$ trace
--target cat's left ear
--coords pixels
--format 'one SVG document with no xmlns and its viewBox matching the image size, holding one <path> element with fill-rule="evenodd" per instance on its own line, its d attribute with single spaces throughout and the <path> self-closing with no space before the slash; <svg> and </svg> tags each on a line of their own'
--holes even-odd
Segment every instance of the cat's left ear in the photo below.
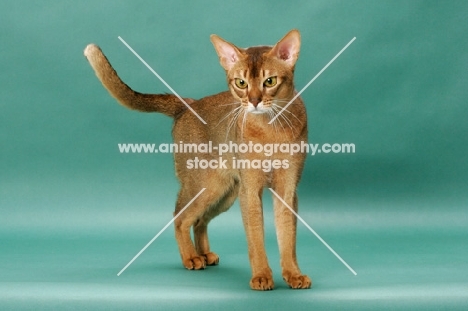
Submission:
<svg viewBox="0 0 468 311">
<path fill-rule="evenodd" d="M 284 36 L 272 49 L 268 54 L 272 57 L 275 57 L 285 62 L 289 67 L 294 67 L 299 55 L 300 47 L 300 35 L 299 30 L 293 29 Z"/>
<path fill-rule="evenodd" d="M 210 36 L 211 42 L 212 42 L 219 57 L 222 67 L 228 72 L 234 65 L 236 63 L 242 58 L 242 54 L 237 47 L 230 43 L 224 40 L 218 36 L 214 34 Z"/>
</svg>

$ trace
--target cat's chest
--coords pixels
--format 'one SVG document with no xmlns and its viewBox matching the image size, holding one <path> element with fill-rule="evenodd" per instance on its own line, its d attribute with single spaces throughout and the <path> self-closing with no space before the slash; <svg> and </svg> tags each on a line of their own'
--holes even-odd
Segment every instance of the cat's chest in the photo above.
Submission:
<svg viewBox="0 0 468 311">
<path fill-rule="evenodd" d="M 254 125 L 250 125 L 243 128 L 238 134 L 238 138 L 244 141 L 250 141 L 262 143 L 274 143 L 287 142 L 293 139 L 288 133 L 282 132 L 281 133 L 271 125 L 267 124 L 262 126 Z"/>
<path fill-rule="evenodd" d="M 269 138 L 273 138 L 273 134 L 267 126 L 263 125 L 264 126 L 260 126 L 253 124 L 248 124 L 239 130 L 242 137 L 243 138 L 253 139 L 256 140 L 263 140 Z"/>
<path fill-rule="evenodd" d="M 242 124 L 237 129 L 237 136 L 239 140 L 245 141 L 249 141 L 266 144 L 267 143 L 286 143 L 294 141 L 298 138 L 296 134 L 301 130 L 282 127 L 275 126 L 274 124 L 268 124 L 268 122 L 258 122 L 250 121 Z"/>
</svg>

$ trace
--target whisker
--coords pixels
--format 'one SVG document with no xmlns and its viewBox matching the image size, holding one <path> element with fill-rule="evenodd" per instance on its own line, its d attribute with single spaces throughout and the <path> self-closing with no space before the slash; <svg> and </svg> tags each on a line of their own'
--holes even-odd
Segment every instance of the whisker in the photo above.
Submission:
<svg viewBox="0 0 468 311">
<path fill-rule="evenodd" d="M 296 127 L 292 126 L 291 122 L 287 117 L 282 114 L 279 116 L 282 117 L 288 125 L 293 132 L 294 133 L 296 134 L 296 129 L 297 131 Z"/>
<path fill-rule="evenodd" d="M 274 124 L 276 122 L 278 122 L 282 128 L 283 129 L 283 133 L 285 132 L 285 128 L 283 124 L 279 118 L 276 118 L 273 123 Z M 275 107 L 272 106 L 272 109 L 275 113 L 275 117 L 276 115 L 280 110 Z"/>
<path fill-rule="evenodd" d="M 231 130 L 231 129 L 236 122 L 238 118 L 243 110 L 239 108 L 243 108 L 242 107 L 241 105 L 238 109 L 234 109 L 237 110 L 233 115 L 228 124 L 228 126 L 226 132 L 225 142 L 227 142 L 227 139 Z"/>
<path fill-rule="evenodd" d="M 289 103 L 290 101 L 290 99 L 273 99 L 273 101 L 282 102 L 284 102 Z"/>
<path fill-rule="evenodd" d="M 302 124 L 304 123 L 293 113 L 287 109 L 285 109 L 284 112 L 286 112 L 290 114 L 298 121 Z M 273 103 L 274 106 L 280 109 L 282 109 L 282 107 L 278 105 Z"/>
<path fill-rule="evenodd" d="M 223 121 L 232 114 L 236 112 L 236 110 L 240 109 L 242 107 L 240 106 L 232 110 L 223 117 L 218 123 L 215 127 L 216 127 Z"/>
<path fill-rule="evenodd" d="M 275 105 L 280 108 L 283 109 L 283 106 L 278 105 L 277 103 L 284 103 L 289 104 L 290 100 L 282 99 L 276 99 L 272 101 L 274 105 Z M 284 110 L 287 111 L 287 109 Z"/>
<path fill-rule="evenodd" d="M 274 111 L 275 110 L 271 109 L 267 111 L 270 119 L 270 121 L 274 118 L 275 114 L 274 115 Z M 274 128 L 275 128 L 275 132 L 278 133 L 278 128 L 277 130 L 276 122 L 273 122 Z"/>
<path fill-rule="evenodd" d="M 292 124 L 288 117 L 287 116 L 283 116 L 281 113 L 280 117 L 282 117 L 289 126 L 292 130 Z"/>
<path fill-rule="evenodd" d="M 289 118 L 285 115 L 283 114 L 278 115 L 287 123 L 292 131 L 296 134 L 297 134 L 297 128 L 293 126 L 293 124 Z M 280 111 L 281 111 L 281 108 L 279 107 L 274 107 L 277 109 Z M 295 116 L 294 114 L 291 115 Z"/>
</svg>

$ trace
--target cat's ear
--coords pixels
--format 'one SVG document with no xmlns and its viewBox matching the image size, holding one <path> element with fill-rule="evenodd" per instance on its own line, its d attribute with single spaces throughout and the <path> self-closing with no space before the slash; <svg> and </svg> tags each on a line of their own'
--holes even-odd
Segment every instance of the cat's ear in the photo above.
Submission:
<svg viewBox="0 0 468 311">
<path fill-rule="evenodd" d="M 218 36 L 214 34 L 210 36 L 211 42 L 212 42 L 219 57 L 222 67 L 228 72 L 234 65 L 236 63 L 242 58 L 242 54 L 237 47 L 230 43 L 224 40 Z"/>
<path fill-rule="evenodd" d="M 278 58 L 283 61 L 289 66 L 293 68 L 299 56 L 300 46 L 300 35 L 299 30 L 293 29 L 284 36 L 272 49 L 269 53 L 269 56 Z"/>
</svg>

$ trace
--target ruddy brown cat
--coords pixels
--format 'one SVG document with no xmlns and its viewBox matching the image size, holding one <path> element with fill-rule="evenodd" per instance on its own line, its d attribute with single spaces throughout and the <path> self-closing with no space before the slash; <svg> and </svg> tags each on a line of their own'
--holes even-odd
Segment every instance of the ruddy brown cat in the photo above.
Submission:
<svg viewBox="0 0 468 311">
<path fill-rule="evenodd" d="M 239 48 L 215 35 L 211 39 L 226 74 L 229 90 L 197 100 L 188 98 L 184 99 L 207 124 L 203 124 L 193 112 L 173 94 L 142 94 L 134 91 L 122 82 L 98 46 L 91 44 L 87 46 L 84 53 L 105 88 L 123 105 L 131 109 L 146 112 L 159 112 L 174 118 L 173 137 L 175 142 L 202 144 L 211 141 L 214 145 L 228 142 L 264 144 L 298 143 L 307 141 L 307 121 L 305 108 L 300 96 L 278 116 L 281 110 L 296 94 L 293 83 L 294 69 L 300 51 L 300 33 L 296 30 L 291 30 L 276 45 Z M 208 265 L 217 265 L 220 259 L 210 248 L 207 231 L 208 224 L 216 216 L 228 209 L 239 196 L 243 221 L 246 233 L 252 274 L 250 285 L 254 290 L 271 290 L 274 286 L 272 271 L 269 266 L 264 245 L 264 234 L 262 192 L 265 187 L 271 187 L 291 207 L 297 211 L 298 205 L 296 189 L 302 173 L 305 157 L 304 153 L 289 154 L 285 153 L 276 153 L 269 156 L 253 152 L 242 153 L 233 151 L 222 156 L 228 159 L 234 158 L 246 160 L 278 160 L 288 163 L 287 168 L 281 167 L 266 172 L 262 169 L 234 168 L 229 160 L 226 167 L 214 169 L 187 168 L 186 162 L 193 158 L 193 154 L 175 153 L 175 171 L 181 185 L 176 204 L 174 216 L 203 188 L 207 189 L 175 220 L 175 233 L 183 265 L 190 270 L 204 269 Z M 274 212 L 283 278 L 291 288 L 310 288 L 311 279 L 300 272 L 296 257 L 296 217 L 275 196 L 274 201 Z M 196 157 L 208 160 L 220 158 L 216 153 L 199 153 Z M 193 226 L 194 242 L 191 238 L 190 231 Z"/>
</svg>

